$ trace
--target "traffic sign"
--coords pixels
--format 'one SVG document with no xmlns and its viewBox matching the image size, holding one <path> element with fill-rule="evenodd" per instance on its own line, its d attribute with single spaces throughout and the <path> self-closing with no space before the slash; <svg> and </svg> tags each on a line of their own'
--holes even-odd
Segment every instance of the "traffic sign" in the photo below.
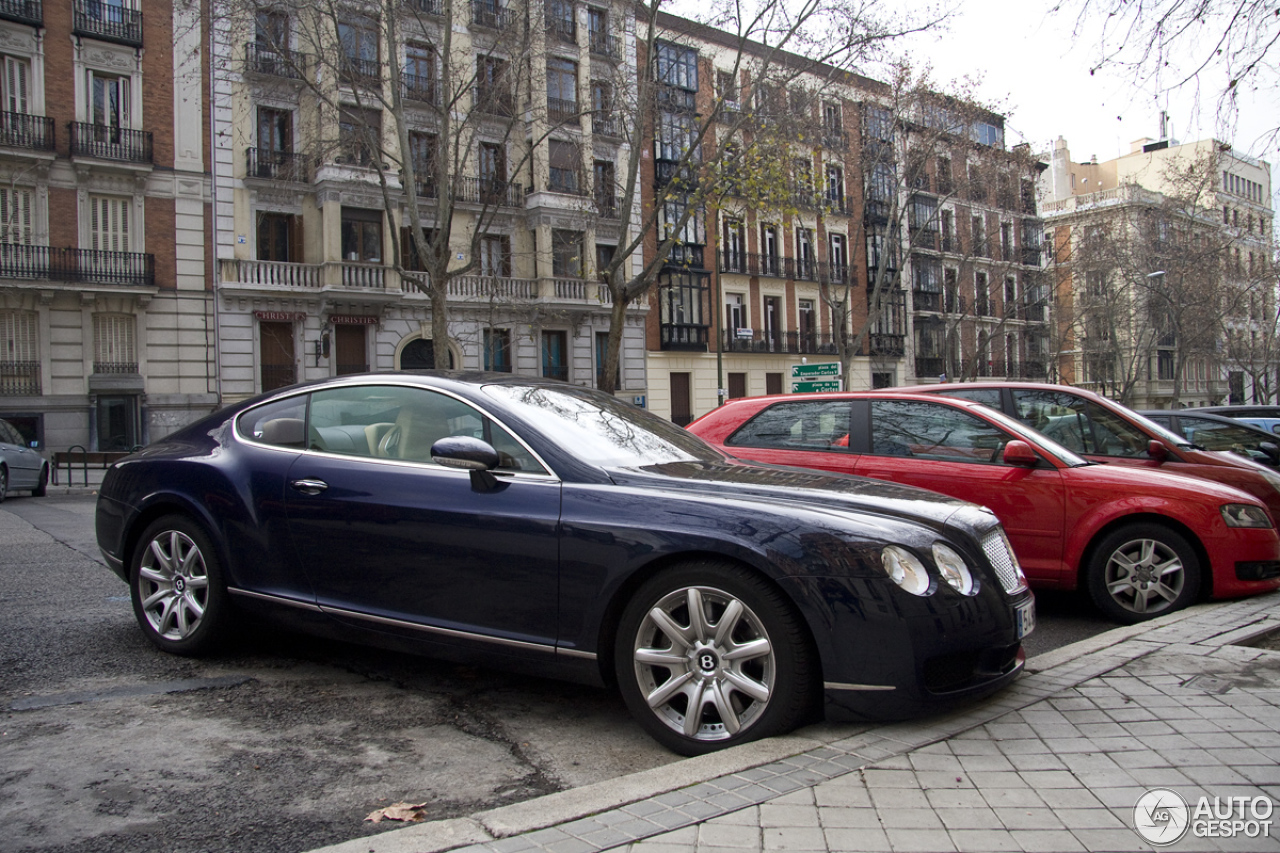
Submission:
<svg viewBox="0 0 1280 853">
<path fill-rule="evenodd" d="M 793 382 L 792 387 L 793 393 L 805 393 L 838 392 L 842 390 L 840 380 L 822 380 Z"/>
<path fill-rule="evenodd" d="M 792 379 L 841 376 L 842 372 L 840 362 L 826 363 L 798 364 L 791 367 L 791 375 Z"/>
</svg>

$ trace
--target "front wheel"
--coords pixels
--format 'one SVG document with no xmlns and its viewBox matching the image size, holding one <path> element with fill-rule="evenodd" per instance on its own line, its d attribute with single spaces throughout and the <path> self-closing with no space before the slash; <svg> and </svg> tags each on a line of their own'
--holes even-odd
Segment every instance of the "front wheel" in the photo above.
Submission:
<svg viewBox="0 0 1280 853">
<path fill-rule="evenodd" d="M 1160 525 L 1142 524 L 1122 528 L 1108 535 L 1096 548 L 1088 568 L 1087 586 L 1094 603 L 1104 614 L 1119 622 L 1133 624 L 1163 615 L 1185 607 L 1195 600 L 1201 583 L 1201 567 L 1196 553 L 1184 537 Z"/>
<path fill-rule="evenodd" d="M 803 621 L 783 595 L 760 577 L 739 566 L 711 561 L 696 561 L 673 567 L 648 580 L 629 601 L 619 625 L 615 667 L 621 692 L 634 717 L 656 740 L 681 755 L 697 755 L 793 729 L 811 706 L 814 692 L 814 658 Z"/>
<path fill-rule="evenodd" d="M 0 503 L 2 503 L 7 495 L 8 487 L 8 472 L 7 468 L 0 464 Z"/>
<path fill-rule="evenodd" d="M 47 488 L 49 477 L 49 469 L 48 465 L 43 465 L 36 486 L 32 491 L 32 497 L 44 497 L 47 492 Z"/>
<path fill-rule="evenodd" d="M 146 527 L 132 561 L 131 580 L 131 598 L 138 623 L 151 642 L 164 651 L 185 655 L 203 654 L 215 648 L 225 637 L 230 607 L 220 564 L 210 540 L 197 524 L 184 516 L 168 516 Z"/>
</svg>

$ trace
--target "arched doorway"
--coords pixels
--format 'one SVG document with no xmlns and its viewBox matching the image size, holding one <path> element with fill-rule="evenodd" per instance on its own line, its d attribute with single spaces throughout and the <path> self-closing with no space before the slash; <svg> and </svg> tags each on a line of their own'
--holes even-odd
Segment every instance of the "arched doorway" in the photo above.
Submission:
<svg viewBox="0 0 1280 853">
<path fill-rule="evenodd" d="M 429 339 L 417 338 L 407 343 L 401 351 L 399 358 L 399 369 L 408 370 L 434 369 L 434 342 Z M 455 369 L 454 357 L 451 349 L 448 354 L 448 369 Z"/>
</svg>

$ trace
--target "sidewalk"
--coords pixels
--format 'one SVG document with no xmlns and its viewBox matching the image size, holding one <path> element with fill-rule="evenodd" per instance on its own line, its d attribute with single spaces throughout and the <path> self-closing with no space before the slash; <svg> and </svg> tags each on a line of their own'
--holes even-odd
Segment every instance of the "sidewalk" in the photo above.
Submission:
<svg viewBox="0 0 1280 853">
<path fill-rule="evenodd" d="M 1280 652 L 1238 645 L 1280 628 L 1280 593 L 1245 600 L 1203 605 L 1141 625 L 1116 630 L 1035 658 L 1022 678 L 993 699 L 949 716 L 859 729 L 826 725 L 618 779 L 456 819 L 417 825 L 324 848 L 322 853 L 428 853 L 452 849 L 501 853 L 585 853 L 613 849 L 647 853 L 717 853 L 721 851 L 885 851 L 918 853 L 1008 851 L 1280 851 Z M 1135 806 L 1141 797 L 1148 836 L 1165 844 L 1185 825 L 1187 834 L 1167 848 L 1149 843 L 1135 830 Z"/>
</svg>

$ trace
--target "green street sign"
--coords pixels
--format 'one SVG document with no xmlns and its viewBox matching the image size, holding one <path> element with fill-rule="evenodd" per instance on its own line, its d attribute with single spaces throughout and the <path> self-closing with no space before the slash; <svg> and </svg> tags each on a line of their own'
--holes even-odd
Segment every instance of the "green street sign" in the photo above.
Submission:
<svg viewBox="0 0 1280 853">
<path fill-rule="evenodd" d="M 827 363 L 799 364 L 791 366 L 791 375 L 793 379 L 840 376 L 842 372 L 840 362 Z"/>
<path fill-rule="evenodd" d="M 805 393 L 838 392 L 842 390 L 840 380 L 817 380 L 815 381 L 807 381 L 793 382 L 792 387 L 793 393 Z"/>
</svg>

